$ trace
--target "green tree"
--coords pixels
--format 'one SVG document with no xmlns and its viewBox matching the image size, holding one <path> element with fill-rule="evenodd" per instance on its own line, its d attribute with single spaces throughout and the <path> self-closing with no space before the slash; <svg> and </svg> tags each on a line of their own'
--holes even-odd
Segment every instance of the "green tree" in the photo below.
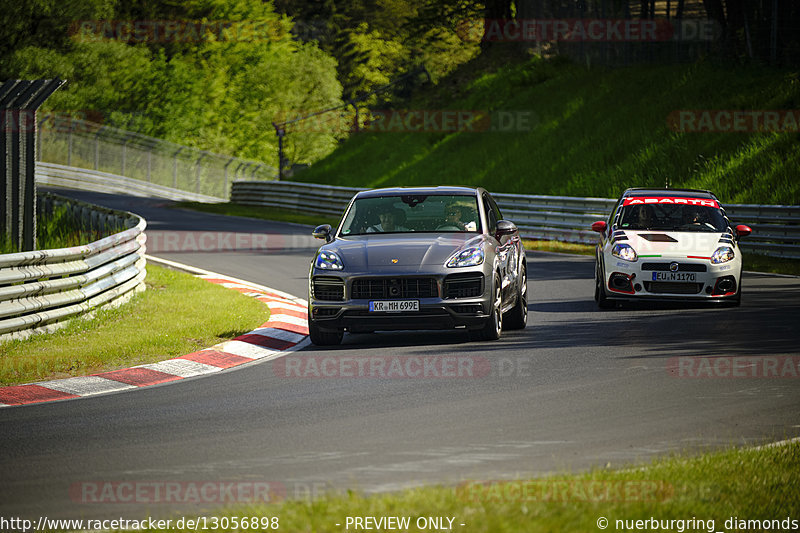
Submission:
<svg viewBox="0 0 800 533">
<path fill-rule="evenodd" d="M 13 70 L 9 70 L 6 60 L 16 51 L 32 46 L 50 49 L 64 50 L 70 47 L 70 36 L 75 32 L 81 21 L 112 17 L 115 0 L 0 0 L 0 79 L 12 78 Z"/>
</svg>

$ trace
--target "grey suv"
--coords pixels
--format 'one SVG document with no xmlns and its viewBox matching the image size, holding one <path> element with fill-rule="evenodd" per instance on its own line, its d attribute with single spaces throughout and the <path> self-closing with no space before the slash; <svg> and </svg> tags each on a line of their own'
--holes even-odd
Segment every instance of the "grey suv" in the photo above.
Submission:
<svg viewBox="0 0 800 533">
<path fill-rule="evenodd" d="M 311 261 L 309 277 L 308 317 L 310 338 L 317 345 L 340 344 L 344 332 L 371 332 L 379 330 L 406 330 L 466 328 L 475 339 L 498 340 L 503 329 L 525 328 L 527 317 L 527 280 L 526 259 L 517 227 L 503 218 L 494 198 L 483 188 L 452 187 L 381 188 L 360 192 L 351 200 L 336 231 L 328 225 L 317 226 L 312 235 L 326 241 Z"/>
</svg>

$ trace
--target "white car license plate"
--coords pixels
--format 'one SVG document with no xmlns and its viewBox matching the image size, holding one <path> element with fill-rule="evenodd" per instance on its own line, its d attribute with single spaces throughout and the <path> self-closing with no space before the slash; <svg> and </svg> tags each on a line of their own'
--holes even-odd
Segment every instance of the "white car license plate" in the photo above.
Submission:
<svg viewBox="0 0 800 533">
<path fill-rule="evenodd" d="M 387 301 L 369 301 L 369 312 L 414 312 L 419 311 L 419 300 L 389 300 Z"/>
<path fill-rule="evenodd" d="M 667 281 L 690 282 L 696 282 L 696 273 L 678 272 L 652 272 L 652 281 Z"/>
</svg>

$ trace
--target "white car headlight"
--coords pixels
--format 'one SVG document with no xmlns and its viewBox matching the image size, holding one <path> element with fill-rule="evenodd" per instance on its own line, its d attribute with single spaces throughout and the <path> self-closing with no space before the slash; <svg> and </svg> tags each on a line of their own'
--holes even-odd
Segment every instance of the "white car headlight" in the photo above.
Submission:
<svg viewBox="0 0 800 533">
<path fill-rule="evenodd" d="M 633 262 L 637 260 L 638 256 L 636 252 L 630 245 L 626 244 L 622 244 L 618 243 L 613 246 L 612 251 L 612 255 L 627 261 Z"/>
<path fill-rule="evenodd" d="M 716 249 L 716 251 L 712 254 L 711 259 L 711 264 L 719 264 L 727 262 L 734 259 L 735 255 L 734 251 L 731 247 L 723 246 Z"/>
<path fill-rule="evenodd" d="M 342 270 L 344 267 L 342 260 L 335 252 L 325 251 L 320 251 L 315 260 L 315 267 L 324 270 Z"/>
<path fill-rule="evenodd" d="M 472 247 L 460 250 L 451 256 L 446 263 L 446 267 L 453 268 L 475 266 L 482 264 L 484 260 L 485 255 L 482 247 Z"/>
</svg>

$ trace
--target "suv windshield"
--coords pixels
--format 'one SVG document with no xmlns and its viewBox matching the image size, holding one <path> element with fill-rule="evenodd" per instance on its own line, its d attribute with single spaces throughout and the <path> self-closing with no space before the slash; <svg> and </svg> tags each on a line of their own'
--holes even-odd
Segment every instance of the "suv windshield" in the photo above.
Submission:
<svg viewBox="0 0 800 533">
<path fill-rule="evenodd" d="M 647 205 L 629 205 L 622 208 L 618 220 L 619 229 L 699 232 L 722 232 L 727 230 L 729 224 L 719 209 L 714 207 L 695 205 L 651 204 Z"/>
<path fill-rule="evenodd" d="M 379 233 L 432 232 L 482 232 L 476 196 L 467 195 L 428 195 L 410 194 L 392 196 L 370 197 L 357 199 L 348 211 L 341 227 L 341 236 Z"/>
</svg>

